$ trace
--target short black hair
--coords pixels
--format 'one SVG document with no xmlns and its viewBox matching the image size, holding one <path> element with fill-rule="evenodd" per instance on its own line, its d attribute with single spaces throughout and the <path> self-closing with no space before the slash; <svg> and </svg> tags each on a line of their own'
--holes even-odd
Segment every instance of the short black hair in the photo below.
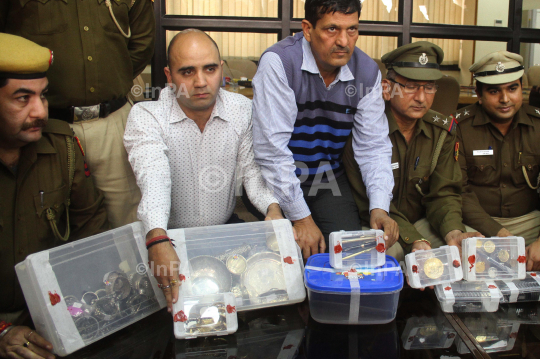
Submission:
<svg viewBox="0 0 540 359">
<path fill-rule="evenodd" d="M 482 96 L 483 92 L 483 87 L 484 83 L 480 82 L 481 81 L 476 80 L 476 87 L 475 89 L 478 95 L 478 96 Z M 520 80 L 521 88 L 523 85 L 523 79 L 522 77 L 518 80 Z M 484 84 L 487 85 L 489 84 Z"/>
<path fill-rule="evenodd" d="M 191 32 L 202 33 L 208 37 L 211 41 L 217 50 L 219 59 L 221 60 L 221 58 L 219 48 L 217 44 L 211 36 L 210 36 L 205 32 L 198 29 L 191 28 L 179 32 L 172 38 L 169 44 L 169 46 L 167 50 L 167 65 L 170 69 L 170 50 L 173 46 L 177 39 L 179 35 Z"/>
<path fill-rule="evenodd" d="M 1 88 L 7 85 L 9 79 L 5 77 L 0 77 L 0 88 Z"/>
<path fill-rule="evenodd" d="M 305 19 L 309 21 L 312 25 L 314 29 L 318 20 L 322 18 L 325 14 L 338 12 L 346 14 L 351 14 L 357 12 L 359 17 L 361 12 L 362 6 L 360 0 L 306 0 L 305 5 Z"/>
</svg>

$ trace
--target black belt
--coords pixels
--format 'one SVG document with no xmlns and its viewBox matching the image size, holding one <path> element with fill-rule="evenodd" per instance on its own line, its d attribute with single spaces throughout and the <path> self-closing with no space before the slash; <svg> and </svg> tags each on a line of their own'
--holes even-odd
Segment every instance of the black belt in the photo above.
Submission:
<svg viewBox="0 0 540 359">
<path fill-rule="evenodd" d="M 474 74 L 473 75 L 474 78 L 479 77 L 489 76 L 496 75 L 512 73 L 517 72 L 521 70 L 524 70 L 524 66 L 519 66 L 517 67 L 508 69 L 504 69 L 501 71 L 490 71 L 478 72 Z"/>
<path fill-rule="evenodd" d="M 105 118 L 125 105 L 127 101 L 126 97 L 109 101 L 93 106 L 74 106 L 62 109 L 54 108 L 49 108 L 49 117 L 52 118 L 57 119 L 71 123 L 82 121 L 86 121 L 98 118 Z"/>
<path fill-rule="evenodd" d="M 439 69 L 439 65 L 436 63 L 427 63 L 423 65 L 421 63 L 417 62 L 398 62 L 394 63 L 391 63 L 390 66 L 393 67 L 402 67 L 421 68 L 428 68 Z"/>
</svg>

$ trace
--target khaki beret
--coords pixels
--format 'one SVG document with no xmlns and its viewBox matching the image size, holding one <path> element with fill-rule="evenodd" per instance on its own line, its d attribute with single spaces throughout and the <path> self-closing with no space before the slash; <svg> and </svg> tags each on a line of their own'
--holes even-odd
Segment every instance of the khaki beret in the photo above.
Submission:
<svg viewBox="0 0 540 359">
<path fill-rule="evenodd" d="M 408 79 L 426 81 L 436 80 L 440 79 L 443 75 L 438 66 L 442 63 L 444 56 L 444 52 L 439 46 L 427 41 L 419 41 L 411 44 L 404 45 L 384 55 L 381 59 L 388 69 L 392 69 L 400 75 Z"/>
<path fill-rule="evenodd" d="M 505 51 L 496 51 L 485 56 L 470 67 L 469 70 L 473 75 L 476 80 L 486 84 L 502 84 L 512 82 L 522 77 L 524 73 L 523 58 L 521 55 Z"/>
<path fill-rule="evenodd" d="M 42 78 L 46 76 L 46 72 L 52 63 L 53 59 L 52 51 L 33 42 L 22 37 L 4 33 L 0 33 L 0 77 L 6 78 L 27 79 L 31 79 Z"/>
</svg>

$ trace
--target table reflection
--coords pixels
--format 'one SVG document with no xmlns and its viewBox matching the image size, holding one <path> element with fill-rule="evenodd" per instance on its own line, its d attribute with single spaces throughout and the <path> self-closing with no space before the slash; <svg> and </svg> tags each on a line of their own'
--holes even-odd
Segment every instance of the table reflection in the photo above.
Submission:
<svg viewBox="0 0 540 359">
<path fill-rule="evenodd" d="M 327 359 L 412 358 L 472 358 L 479 357 L 506 358 L 511 357 L 538 358 L 540 351 L 540 302 L 501 304 L 499 310 L 493 313 L 472 313 L 446 314 L 442 312 L 432 289 L 421 291 L 405 286 L 401 293 L 396 319 L 385 325 L 333 325 L 317 323 L 310 317 L 308 301 L 294 305 L 276 307 L 238 313 L 239 329 L 234 335 L 181 340 L 174 339 L 172 316 L 164 310 L 158 312 L 71 355 L 66 358 L 109 359 L 137 359 L 141 358 L 162 359 L 203 358 L 244 359 L 249 358 L 264 359 L 323 358 Z M 483 349 L 485 355 L 477 350 L 472 354 L 469 347 Z"/>
</svg>

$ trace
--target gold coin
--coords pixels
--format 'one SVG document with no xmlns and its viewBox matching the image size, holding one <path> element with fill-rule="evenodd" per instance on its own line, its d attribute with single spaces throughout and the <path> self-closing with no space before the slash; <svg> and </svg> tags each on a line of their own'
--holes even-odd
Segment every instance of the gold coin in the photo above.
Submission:
<svg viewBox="0 0 540 359">
<path fill-rule="evenodd" d="M 436 333 L 437 333 L 438 328 L 434 325 L 428 325 L 428 326 L 420 328 L 419 330 L 419 334 L 425 337 L 428 336 L 432 335 Z"/>
<path fill-rule="evenodd" d="M 480 261 L 476 263 L 476 271 L 477 273 L 481 273 L 485 271 L 485 263 Z"/>
<path fill-rule="evenodd" d="M 424 272 L 429 278 L 434 279 L 440 278 L 444 271 L 444 266 L 442 262 L 437 258 L 431 258 L 427 260 L 426 260 L 424 264 Z"/>
<path fill-rule="evenodd" d="M 500 250 L 498 253 L 498 257 L 501 262 L 507 262 L 509 258 L 509 254 L 507 250 Z"/>
<path fill-rule="evenodd" d="M 497 275 L 497 269 L 493 267 L 491 267 L 490 269 L 489 267 L 488 274 L 490 278 L 495 278 Z"/>
<path fill-rule="evenodd" d="M 476 240 L 476 248 L 481 248 L 482 246 L 482 242 L 480 240 Z"/>
<path fill-rule="evenodd" d="M 491 241 L 486 241 L 483 246 L 485 251 L 488 253 L 490 253 L 494 252 L 495 248 L 495 244 Z"/>
</svg>

